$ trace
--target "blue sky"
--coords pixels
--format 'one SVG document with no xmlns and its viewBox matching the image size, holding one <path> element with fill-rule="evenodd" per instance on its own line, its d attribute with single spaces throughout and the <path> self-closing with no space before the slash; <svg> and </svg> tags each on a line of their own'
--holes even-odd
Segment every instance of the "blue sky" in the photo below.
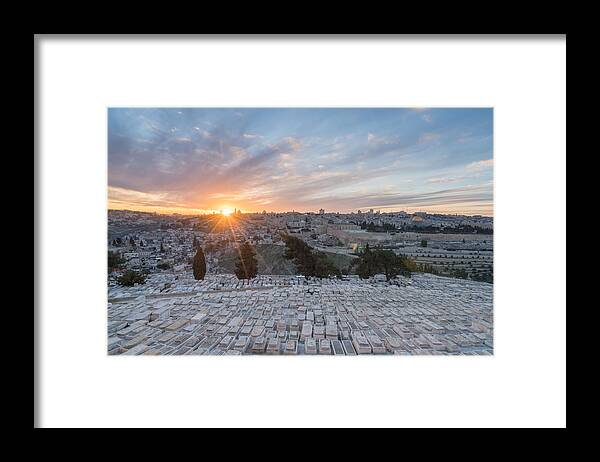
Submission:
<svg viewBox="0 0 600 462">
<path fill-rule="evenodd" d="M 111 108 L 108 112 L 108 169 L 109 207 L 162 212 L 197 213 L 236 207 L 244 211 L 316 211 L 321 208 L 343 212 L 374 208 L 383 212 L 400 210 L 492 215 L 493 167 L 493 112 L 491 108 L 431 109 L 353 108 L 311 109 L 247 108 L 207 109 L 185 108 Z"/>
</svg>

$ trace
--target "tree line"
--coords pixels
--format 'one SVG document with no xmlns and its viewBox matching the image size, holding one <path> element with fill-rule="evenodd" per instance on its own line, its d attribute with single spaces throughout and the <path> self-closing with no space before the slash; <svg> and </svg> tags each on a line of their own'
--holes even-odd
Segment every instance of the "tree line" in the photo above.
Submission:
<svg viewBox="0 0 600 462">
<path fill-rule="evenodd" d="M 411 277 L 411 261 L 404 256 L 395 254 L 392 250 L 377 249 L 371 249 L 368 243 L 364 250 L 359 253 L 359 257 L 354 261 L 352 265 L 355 269 L 357 275 L 362 279 L 367 279 L 378 274 L 384 274 L 388 282 L 400 275 L 407 277 Z"/>
<path fill-rule="evenodd" d="M 330 277 L 341 277 L 341 272 L 331 261 L 325 253 L 315 250 L 300 238 L 283 233 L 282 238 L 285 244 L 286 248 L 284 252 L 284 258 L 292 261 L 296 267 L 297 271 L 301 274 L 307 277 L 327 278 Z"/>
<path fill-rule="evenodd" d="M 285 244 L 284 258 L 293 262 L 299 274 L 309 277 L 326 278 L 342 276 L 342 272 L 329 258 L 325 253 L 314 249 L 301 239 L 286 234 L 281 236 Z M 388 281 L 399 275 L 410 277 L 411 269 L 409 260 L 395 254 L 392 250 L 372 249 L 367 245 L 365 249 L 353 263 L 350 268 L 356 268 L 356 272 L 361 278 L 366 279 L 380 273 L 384 273 Z M 238 247 L 238 255 L 234 272 L 239 279 L 243 280 L 255 278 L 258 273 L 258 264 L 254 247 L 250 242 L 245 242 Z M 197 280 L 204 280 L 207 270 L 206 259 L 203 249 L 195 237 L 192 245 L 196 250 L 192 263 L 193 277 Z M 145 283 L 146 275 L 133 270 L 127 270 L 116 280 L 120 285 L 129 286 Z M 108 251 L 108 266 L 111 271 L 122 268 L 125 261 L 118 252 Z M 161 264 L 161 269 L 167 269 L 171 266 Z"/>
</svg>

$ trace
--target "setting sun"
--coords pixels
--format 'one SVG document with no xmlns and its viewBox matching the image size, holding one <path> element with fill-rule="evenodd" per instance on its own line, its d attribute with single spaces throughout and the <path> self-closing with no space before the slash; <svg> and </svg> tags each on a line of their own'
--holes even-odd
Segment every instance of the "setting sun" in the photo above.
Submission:
<svg viewBox="0 0 600 462">
<path fill-rule="evenodd" d="M 233 212 L 232 210 L 228 208 L 224 208 L 223 210 L 222 208 L 222 214 L 225 216 L 230 216 Z"/>
</svg>

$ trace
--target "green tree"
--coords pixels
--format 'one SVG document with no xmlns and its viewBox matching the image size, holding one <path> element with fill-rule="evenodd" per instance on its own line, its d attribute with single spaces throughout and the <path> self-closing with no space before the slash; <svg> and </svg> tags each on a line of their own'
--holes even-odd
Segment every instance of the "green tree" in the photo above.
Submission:
<svg viewBox="0 0 600 462">
<path fill-rule="evenodd" d="M 258 270 L 258 264 L 256 258 L 256 254 L 253 247 L 249 242 L 246 242 L 240 246 L 238 260 L 236 264 L 235 275 L 240 279 L 251 279 L 257 276 Z"/>
<path fill-rule="evenodd" d="M 451 272 L 451 275 L 457 278 L 466 279 L 468 279 L 468 274 L 466 270 L 461 268 L 462 269 L 456 269 Z"/>
<path fill-rule="evenodd" d="M 163 247 L 163 243 L 161 240 L 160 248 L 160 252 L 163 253 L 165 252 L 164 245 Z"/>
<path fill-rule="evenodd" d="M 427 240 L 423 239 L 424 240 L 421 240 L 420 246 L 424 248 L 425 248 L 429 245 L 428 244 Z"/>
<path fill-rule="evenodd" d="M 197 250 L 192 263 L 194 279 L 199 280 L 203 280 L 205 276 L 206 272 L 206 261 L 204 253 L 201 246 L 197 245 Z"/>
<path fill-rule="evenodd" d="M 362 252 L 359 253 L 359 258 L 353 261 L 352 266 L 356 268 L 356 274 L 362 279 L 367 279 L 377 274 L 377 264 L 375 260 L 375 255 L 370 248 L 369 244 L 367 244 Z"/>
<path fill-rule="evenodd" d="M 324 252 L 316 252 L 307 244 L 303 240 L 291 235 L 284 234 L 282 237 L 286 245 L 284 256 L 287 259 L 292 260 L 298 272 L 307 277 L 315 277 L 324 278 L 334 276 L 340 277 L 341 273 Z"/>
<path fill-rule="evenodd" d="M 409 278 L 411 274 L 405 261 L 404 257 L 397 255 L 391 250 L 375 250 L 375 260 L 377 268 L 385 274 L 387 282 L 395 278 L 399 275 L 402 275 Z"/>
<path fill-rule="evenodd" d="M 117 269 L 122 266 L 125 262 L 125 260 L 124 260 L 119 252 L 108 251 L 108 269 L 111 271 Z"/>
<path fill-rule="evenodd" d="M 129 243 L 132 247 L 136 247 L 136 244 L 134 239 L 132 238 L 134 237 L 130 237 Z"/>
<path fill-rule="evenodd" d="M 404 260 L 404 264 L 406 268 L 409 272 L 417 272 L 419 269 L 419 265 L 411 258 L 404 256 L 402 256 L 403 260 Z"/>
<path fill-rule="evenodd" d="M 293 261 L 299 273 L 306 276 L 314 276 L 314 268 L 315 262 L 312 253 L 311 247 L 302 240 L 296 237 L 285 234 L 282 237 L 286 246 L 284 253 L 285 258 Z"/>
<path fill-rule="evenodd" d="M 399 274 L 409 278 L 416 265 L 414 262 L 401 255 L 397 255 L 391 250 L 377 249 L 371 250 L 368 243 L 363 252 L 359 253 L 359 258 L 354 261 L 352 266 L 356 268 L 356 273 L 363 279 L 367 279 L 379 273 L 384 273 L 387 281 L 396 278 Z"/>
<path fill-rule="evenodd" d="M 320 278 L 327 278 L 332 276 L 341 277 L 341 272 L 333 263 L 327 256 L 324 252 L 314 252 L 313 255 L 314 267 L 313 276 Z"/>
<path fill-rule="evenodd" d="M 117 284 L 124 286 L 132 286 L 137 283 L 138 284 L 145 284 L 146 276 L 133 270 L 126 270 L 117 280 Z"/>
<path fill-rule="evenodd" d="M 485 273 L 477 273 L 472 276 L 472 279 L 475 281 L 491 283 L 493 283 L 493 273 L 491 272 L 487 272 Z"/>
</svg>

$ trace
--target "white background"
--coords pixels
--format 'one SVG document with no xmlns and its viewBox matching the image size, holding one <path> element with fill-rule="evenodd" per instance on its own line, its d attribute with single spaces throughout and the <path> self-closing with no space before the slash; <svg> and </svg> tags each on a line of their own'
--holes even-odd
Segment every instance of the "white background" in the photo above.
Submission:
<svg viewBox="0 0 600 462">
<path fill-rule="evenodd" d="M 41 267 L 39 318 L 40 390 L 39 426 L 195 426 L 455 427 L 472 426 L 566 426 L 566 39 L 422 39 L 314 40 L 169 39 L 157 40 L 73 39 L 38 37 L 39 108 L 40 215 L 36 225 L 41 233 L 38 261 Z M 398 107 L 429 106 L 491 106 L 495 108 L 494 156 L 495 196 L 495 355 L 491 357 L 137 357 L 110 357 L 106 355 L 107 110 L 108 106 L 304 106 L 375 106 Z"/>
</svg>

